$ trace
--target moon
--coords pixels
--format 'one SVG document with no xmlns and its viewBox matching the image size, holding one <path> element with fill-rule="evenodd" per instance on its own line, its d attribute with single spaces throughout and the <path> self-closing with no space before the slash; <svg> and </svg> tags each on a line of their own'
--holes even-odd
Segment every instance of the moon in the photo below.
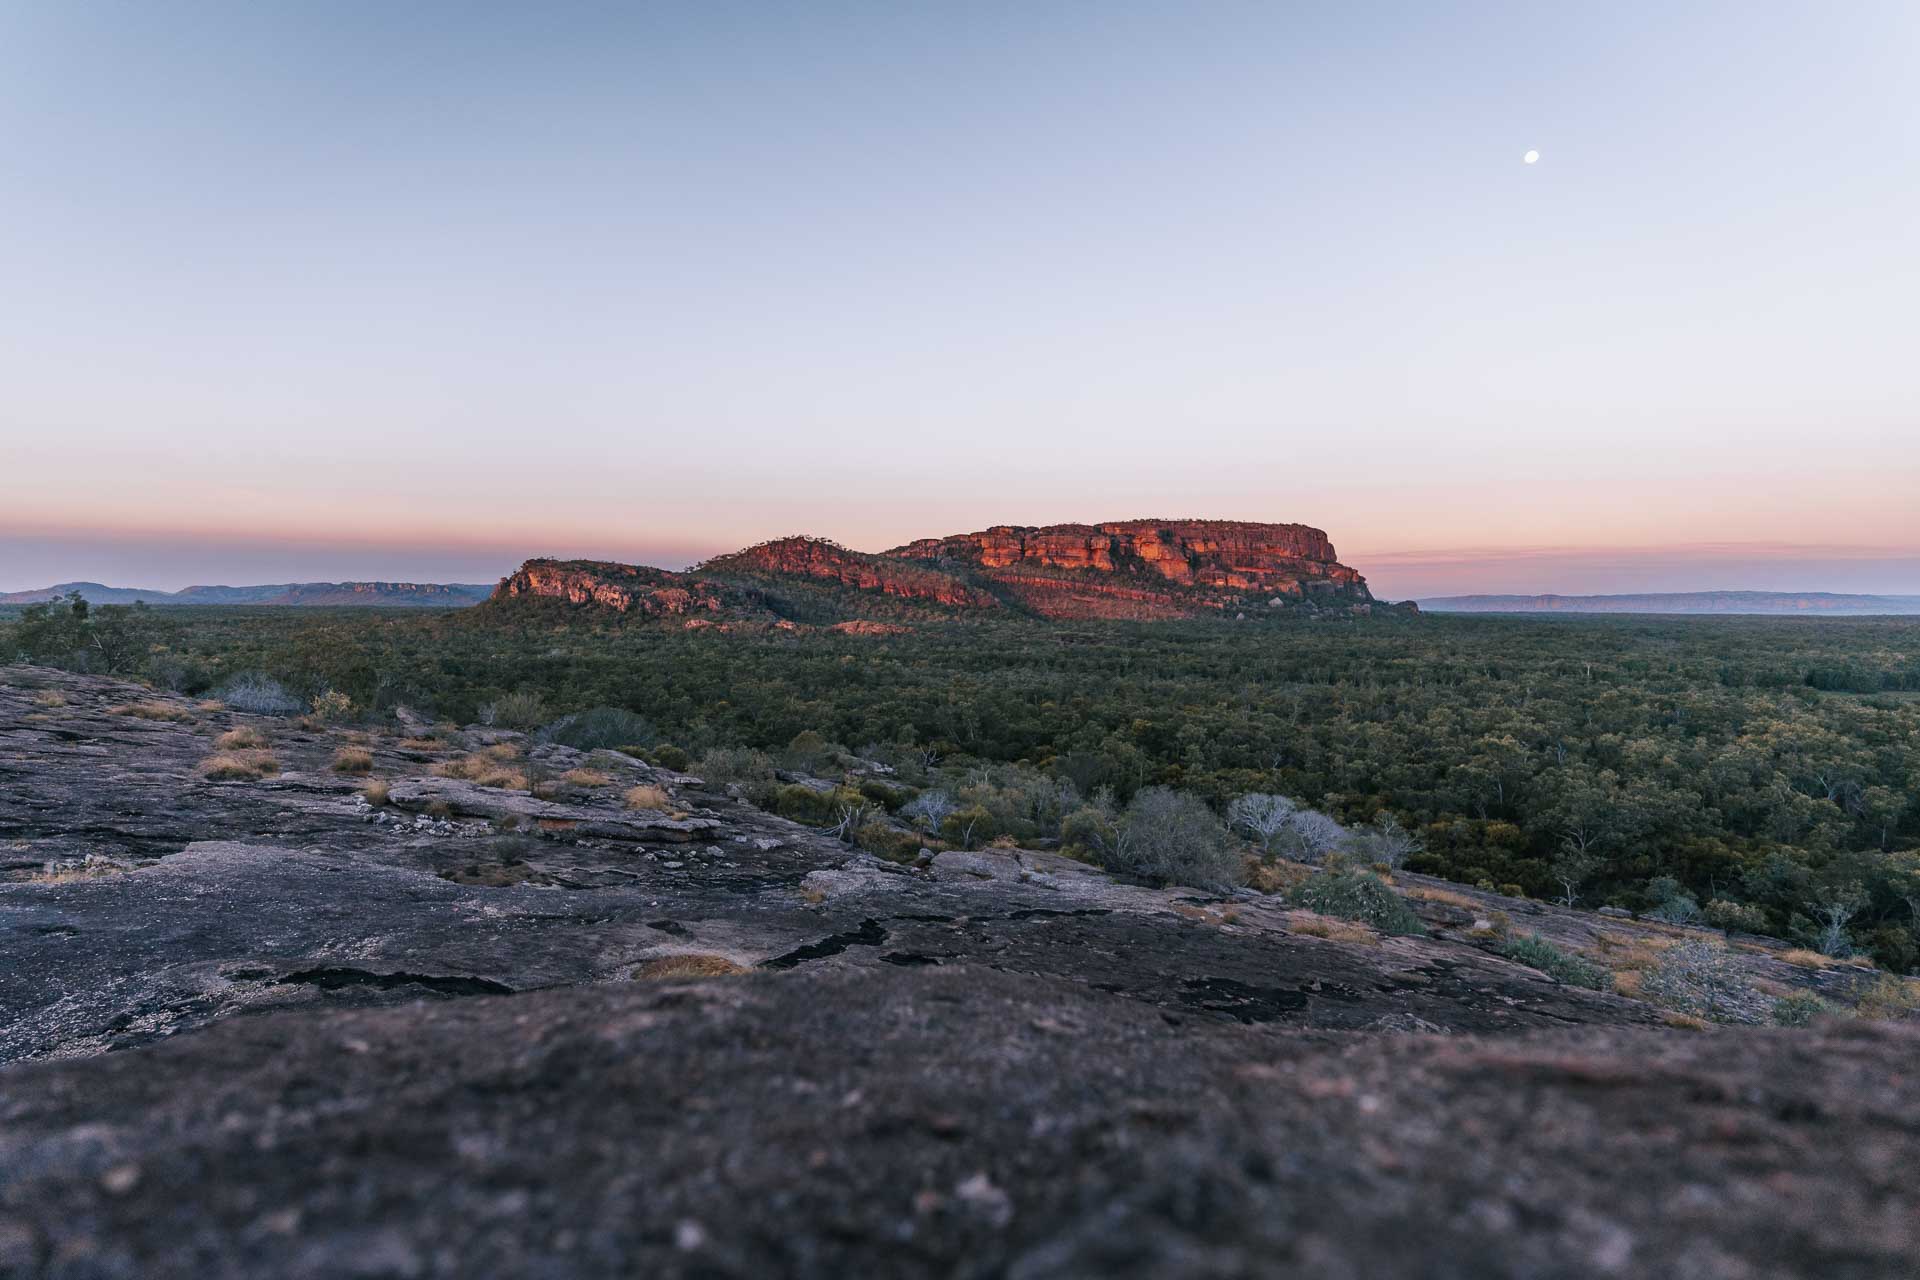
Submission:
<svg viewBox="0 0 1920 1280">
<path fill-rule="evenodd" d="M 1539 150 L 1530 149 L 1523 155 L 1523 163 L 1529 165 L 1533 165 L 1539 160 L 1540 156 Z"/>
</svg>

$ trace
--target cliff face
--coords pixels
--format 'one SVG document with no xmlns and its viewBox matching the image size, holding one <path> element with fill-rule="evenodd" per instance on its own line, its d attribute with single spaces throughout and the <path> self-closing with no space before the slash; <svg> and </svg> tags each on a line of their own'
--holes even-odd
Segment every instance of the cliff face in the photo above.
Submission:
<svg viewBox="0 0 1920 1280">
<path fill-rule="evenodd" d="M 719 575 L 744 575 L 762 578 L 800 578 L 826 582 L 903 599 L 971 609 L 999 609 L 999 601 L 989 592 L 971 585 L 954 574 L 902 560 L 856 552 L 825 539 L 795 536 L 757 545 L 704 563 L 699 571 Z"/>
<path fill-rule="evenodd" d="M 598 605 L 626 613 L 636 612 L 648 616 L 673 616 L 722 611 L 726 604 L 720 585 L 669 571 L 609 562 L 531 560 L 499 584 L 493 596 L 496 601 L 521 597 L 541 597 L 563 600 L 576 605 Z"/>
<path fill-rule="evenodd" d="M 1364 604 L 1372 601 L 1360 574 L 1337 561 L 1333 546 L 1322 531 L 1304 525 L 1202 520 L 1134 520 L 1093 525 L 997 526 L 981 532 L 917 541 L 887 552 L 891 557 L 970 564 L 984 577 L 1007 588 L 1037 612 L 1054 617 L 1105 616 L 1184 616 L 1237 603 L 1324 596 L 1329 603 Z"/>
<path fill-rule="evenodd" d="M 880 610 L 906 616 L 1008 611 L 1052 619 L 1175 619 L 1289 606 L 1369 612 L 1373 602 L 1361 575 L 1339 562 L 1324 532 L 1304 525 L 1202 520 L 1133 520 L 1092 525 L 998 526 L 980 532 L 921 540 L 874 556 L 823 539 L 791 536 L 710 560 L 683 574 L 606 562 L 533 560 L 503 582 L 493 598 L 542 597 L 648 616 L 730 614 L 733 618 L 786 619 L 821 624 L 860 620 L 880 596 L 894 601 Z"/>
</svg>

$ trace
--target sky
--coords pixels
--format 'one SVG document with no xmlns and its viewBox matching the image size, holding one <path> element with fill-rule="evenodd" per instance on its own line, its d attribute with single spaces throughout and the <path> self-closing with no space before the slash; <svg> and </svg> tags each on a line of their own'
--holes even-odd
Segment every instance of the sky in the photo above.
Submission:
<svg viewBox="0 0 1920 1280">
<path fill-rule="evenodd" d="M 1312 523 L 1388 598 L 1479 591 L 1750 589 L 1920 591 L 1920 6 L 1904 1 L 1572 5 L 981 0 L 968 3 L 583 3 L 0 0 L 0 591 L 80 578 L 143 586 L 346 578 L 490 581 L 530 555 L 590 555 L 668 565 L 798 531 L 868 549 L 995 524 L 1196 516 Z"/>
</svg>

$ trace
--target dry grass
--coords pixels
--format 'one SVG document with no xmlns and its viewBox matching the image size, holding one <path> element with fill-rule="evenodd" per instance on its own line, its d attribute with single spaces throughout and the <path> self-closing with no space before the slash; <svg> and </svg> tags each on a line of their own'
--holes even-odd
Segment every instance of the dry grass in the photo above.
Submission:
<svg viewBox="0 0 1920 1280">
<path fill-rule="evenodd" d="M 1480 910 L 1480 903 L 1462 894 L 1448 890 L 1419 886 L 1406 889 L 1405 897 L 1442 904 L 1476 912 Z"/>
<path fill-rule="evenodd" d="M 529 791 L 529 781 L 525 773 L 502 764 L 501 758 L 484 751 L 432 765 L 432 772 L 439 776 L 469 781 L 481 786 L 509 790 Z"/>
<path fill-rule="evenodd" d="M 1378 942 L 1379 934 L 1365 925 L 1322 915 L 1308 910 L 1295 910 L 1288 913 L 1285 926 L 1288 932 L 1338 942 L 1372 944 Z"/>
<path fill-rule="evenodd" d="M 349 774 L 365 774 L 371 771 L 373 764 L 373 755 L 363 747 L 343 746 L 336 751 L 329 767 L 335 772 Z"/>
<path fill-rule="evenodd" d="M 446 744 L 439 739 L 432 737 L 407 737 L 400 740 L 396 745 L 398 749 L 404 751 L 424 753 L 437 751 L 443 749 Z"/>
<path fill-rule="evenodd" d="M 587 768 L 574 768 L 562 774 L 559 780 L 564 785 L 577 788 L 601 788 L 611 785 L 612 779 L 608 774 Z"/>
<path fill-rule="evenodd" d="M 29 881 L 40 883 L 65 883 L 100 878 L 120 874 L 130 869 L 98 856 L 90 854 L 78 862 L 61 863 L 49 862 L 41 870 L 29 876 Z"/>
<path fill-rule="evenodd" d="M 672 801 L 665 789 L 653 784 L 643 784 L 630 789 L 624 796 L 624 804 L 630 809 L 667 810 Z"/>
<path fill-rule="evenodd" d="M 1908 1017 L 1920 1008 L 1920 980 L 1903 979 L 1888 973 L 1862 992 L 1855 1007 L 1861 1016 L 1879 1020 L 1900 1020 Z"/>
<path fill-rule="evenodd" d="M 264 749 L 268 747 L 268 739 L 259 729 L 249 726 L 242 726 L 227 731 L 216 739 L 215 746 L 222 751 L 235 751 Z"/>
<path fill-rule="evenodd" d="M 225 711 L 227 708 L 225 703 L 217 699 L 203 699 L 196 704 L 196 710 L 203 713 L 216 713 Z"/>
<path fill-rule="evenodd" d="M 505 762 L 519 759 L 523 753 L 521 746 L 515 743 L 507 742 L 492 745 L 481 750 L 478 754 L 490 760 L 498 762 Z"/>
<path fill-rule="evenodd" d="M 68 699 L 65 694 L 57 690 L 44 690 L 35 694 L 31 700 L 33 705 L 44 708 L 58 708 L 68 705 Z"/>
<path fill-rule="evenodd" d="M 631 976 L 637 980 L 662 980 L 740 975 L 751 971 L 748 967 L 720 955 L 699 953 L 691 953 L 658 957 L 638 967 Z"/>
<path fill-rule="evenodd" d="M 1838 966 L 1841 961 L 1814 950 L 1802 948 L 1794 948 L 1779 954 L 1779 958 L 1787 963 L 1806 968 L 1824 970 Z"/>
<path fill-rule="evenodd" d="M 1246 865 L 1246 884 L 1264 894 L 1282 893 L 1292 888 L 1313 874 L 1311 870 L 1303 865 L 1282 860 L 1271 863 L 1264 862 L 1257 858 L 1248 858 Z"/>
<path fill-rule="evenodd" d="M 825 891 L 812 887 L 805 887 L 800 890 L 800 895 L 803 901 L 810 905 L 817 905 L 825 900 L 826 896 Z"/>
<path fill-rule="evenodd" d="M 1639 998 L 1644 971 L 1640 970 L 1615 970 L 1614 975 L 1614 986 L 1616 993 L 1632 998 Z"/>
<path fill-rule="evenodd" d="M 385 780 L 371 780 L 364 785 L 359 793 L 370 805 L 381 806 L 388 802 L 390 790 L 390 784 Z"/>
<path fill-rule="evenodd" d="M 211 781 L 247 781 L 277 775 L 280 771 L 279 764 L 269 752 L 256 750 L 218 753 L 203 760 L 197 768 L 201 776 Z"/>
<path fill-rule="evenodd" d="M 164 722 L 183 722 L 192 719 L 191 713 L 175 704 L 156 700 L 148 700 L 111 709 L 110 714 Z"/>
<path fill-rule="evenodd" d="M 1669 1027 L 1697 1031 L 1710 1030 L 1713 1024 L 1706 1019 L 1692 1015 L 1669 1010 L 1660 1015 L 1662 1022 Z"/>
</svg>

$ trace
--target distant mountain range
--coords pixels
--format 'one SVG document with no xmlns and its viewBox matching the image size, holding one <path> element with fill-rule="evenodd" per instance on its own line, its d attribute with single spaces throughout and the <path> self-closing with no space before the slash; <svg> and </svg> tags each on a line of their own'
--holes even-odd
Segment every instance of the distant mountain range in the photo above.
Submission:
<svg viewBox="0 0 1920 1280">
<path fill-rule="evenodd" d="M 0 594 L 0 605 L 32 604 L 60 597 L 76 591 L 91 604 L 207 605 L 238 605 L 292 607 L 363 606 L 386 607 L 466 607 L 482 602 L 493 592 L 493 584 L 446 584 L 379 582 L 298 583 L 245 586 L 191 586 L 176 592 L 108 586 L 89 582 L 71 582 L 40 589 Z"/>
<path fill-rule="evenodd" d="M 1815 592 L 1717 591 L 1574 596 L 1554 595 L 1473 595 L 1420 599 L 1421 609 L 1434 612 L 1701 614 L 1790 614 L 1855 615 L 1920 614 L 1920 596 L 1893 596 Z"/>
</svg>

